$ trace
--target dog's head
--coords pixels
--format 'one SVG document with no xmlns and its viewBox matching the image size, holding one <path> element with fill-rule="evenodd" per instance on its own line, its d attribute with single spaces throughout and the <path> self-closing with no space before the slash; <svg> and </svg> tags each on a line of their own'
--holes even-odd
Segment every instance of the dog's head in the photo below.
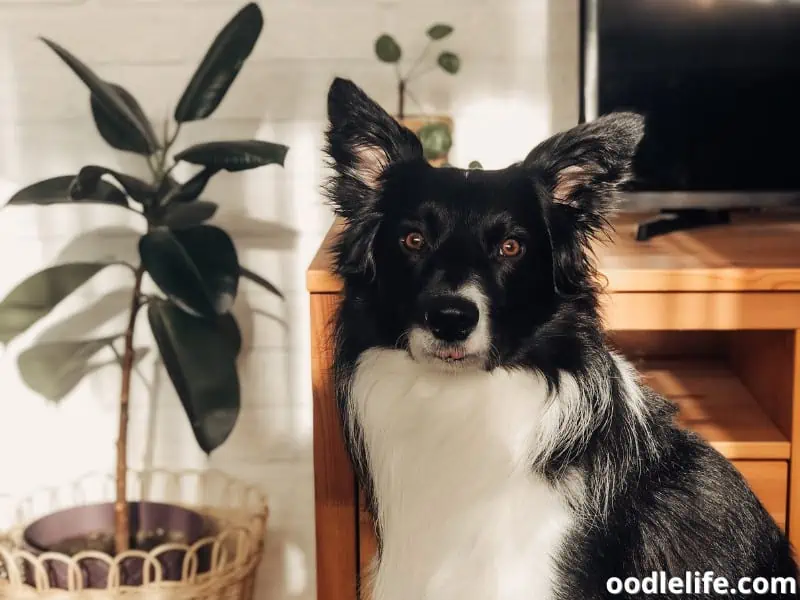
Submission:
<svg viewBox="0 0 800 600">
<path fill-rule="evenodd" d="M 521 163 L 496 171 L 433 168 L 426 163 L 419 140 L 350 82 L 338 78 L 330 87 L 328 149 L 336 173 L 328 189 L 334 208 L 345 224 L 336 247 L 336 270 L 345 279 L 346 291 L 361 308 L 361 328 L 372 336 L 371 344 L 407 348 L 415 360 L 451 369 L 470 367 L 488 368 L 525 359 L 545 337 L 569 336 L 579 320 L 595 322 L 597 290 L 589 243 L 603 228 L 617 188 L 630 177 L 632 157 L 643 134 L 643 118 L 630 112 L 609 115 L 554 136 L 535 147 Z"/>
</svg>

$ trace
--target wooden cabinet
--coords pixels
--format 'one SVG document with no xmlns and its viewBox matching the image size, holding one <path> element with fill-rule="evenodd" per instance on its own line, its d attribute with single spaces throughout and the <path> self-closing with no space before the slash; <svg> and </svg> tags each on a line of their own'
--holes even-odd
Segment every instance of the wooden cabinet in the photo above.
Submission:
<svg viewBox="0 0 800 600">
<path fill-rule="evenodd" d="M 603 314 L 614 345 L 635 363 L 650 384 L 679 404 L 681 422 L 705 438 L 738 468 L 774 519 L 787 530 L 794 545 L 800 546 L 800 304 L 800 217 L 790 215 L 736 219 L 732 225 L 670 234 L 641 244 L 633 240 L 635 217 L 629 215 L 616 220 L 617 233 L 596 251 L 608 292 L 603 301 Z M 370 520 L 363 508 L 344 447 L 334 400 L 331 376 L 330 324 L 338 304 L 341 283 L 329 273 L 327 248 L 336 230 L 336 224 L 308 270 L 307 281 L 311 301 L 312 369 L 314 404 L 314 442 L 318 596 L 320 600 L 357 600 L 359 578 L 368 567 L 376 548 Z"/>
</svg>

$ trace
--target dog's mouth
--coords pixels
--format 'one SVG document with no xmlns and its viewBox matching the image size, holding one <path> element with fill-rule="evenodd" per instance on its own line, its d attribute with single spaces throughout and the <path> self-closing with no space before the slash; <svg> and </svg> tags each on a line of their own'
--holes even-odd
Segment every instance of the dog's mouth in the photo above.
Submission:
<svg viewBox="0 0 800 600">
<path fill-rule="evenodd" d="M 408 349 L 412 357 L 418 362 L 448 371 L 459 372 L 464 369 L 485 368 L 487 361 L 487 354 L 481 344 L 475 344 L 473 339 L 456 342 L 448 342 L 435 338 L 430 331 L 419 328 L 412 328 L 408 336 Z"/>
<path fill-rule="evenodd" d="M 465 360 L 468 356 L 465 349 L 461 348 L 444 348 L 436 350 L 431 353 L 437 359 L 455 363 Z"/>
<path fill-rule="evenodd" d="M 439 347 L 428 350 L 425 354 L 425 362 L 439 366 L 447 371 L 460 371 L 464 369 L 481 368 L 485 365 L 485 361 L 481 355 L 468 352 L 466 348 L 455 346 L 449 347 Z"/>
</svg>

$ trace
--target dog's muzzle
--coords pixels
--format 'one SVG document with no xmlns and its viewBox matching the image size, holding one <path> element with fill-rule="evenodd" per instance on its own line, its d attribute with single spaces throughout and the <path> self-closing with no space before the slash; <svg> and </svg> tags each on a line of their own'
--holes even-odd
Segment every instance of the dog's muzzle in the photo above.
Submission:
<svg viewBox="0 0 800 600">
<path fill-rule="evenodd" d="M 408 332 L 408 347 L 413 358 L 420 362 L 450 371 L 468 368 L 482 368 L 486 363 L 491 349 L 490 324 L 487 299 L 478 283 L 470 282 L 454 290 L 442 291 L 424 296 L 418 300 L 415 322 Z"/>
</svg>

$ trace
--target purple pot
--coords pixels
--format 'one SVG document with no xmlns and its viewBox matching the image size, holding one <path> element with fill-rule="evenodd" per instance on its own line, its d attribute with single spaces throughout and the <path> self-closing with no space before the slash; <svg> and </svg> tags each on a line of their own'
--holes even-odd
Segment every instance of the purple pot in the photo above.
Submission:
<svg viewBox="0 0 800 600">
<path fill-rule="evenodd" d="M 77 507 L 50 514 L 30 524 L 24 531 L 24 543 L 35 556 L 51 550 L 64 540 L 114 531 L 114 503 L 104 503 Z M 130 530 L 134 532 L 162 530 L 182 534 L 186 544 L 190 545 L 212 533 L 208 524 L 200 514 L 174 505 L 151 502 L 130 502 L 129 507 Z M 84 590 L 107 587 L 109 567 L 106 563 L 97 559 L 87 558 L 81 561 L 80 566 Z M 180 581 L 185 550 L 172 550 L 160 554 L 158 559 L 162 568 L 162 580 Z M 120 585 L 137 586 L 143 583 L 144 558 L 130 557 L 123 560 L 120 565 Z M 67 589 L 67 565 L 61 561 L 49 560 L 44 564 L 51 587 Z M 204 547 L 197 553 L 198 563 L 198 574 L 210 570 L 210 548 Z M 33 568 L 27 563 L 26 575 L 30 584 L 34 583 Z"/>
</svg>

